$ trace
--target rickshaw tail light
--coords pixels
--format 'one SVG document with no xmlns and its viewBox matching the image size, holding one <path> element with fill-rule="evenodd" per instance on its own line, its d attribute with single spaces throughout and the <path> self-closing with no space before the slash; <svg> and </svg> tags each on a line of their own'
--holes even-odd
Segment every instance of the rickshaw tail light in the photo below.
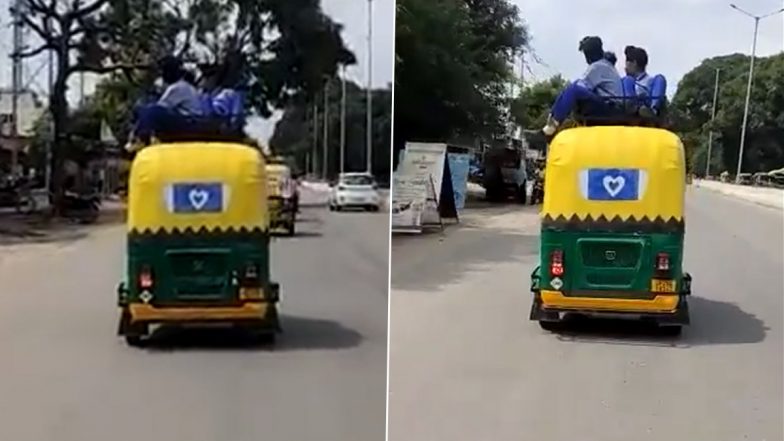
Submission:
<svg viewBox="0 0 784 441">
<path fill-rule="evenodd" d="M 656 270 L 661 271 L 670 271 L 670 261 L 669 254 L 665 253 L 658 253 L 657 257 Z"/>
<path fill-rule="evenodd" d="M 139 287 L 142 289 L 152 289 L 154 282 L 152 272 L 149 267 L 145 266 L 142 269 L 139 275 Z"/>
<path fill-rule="evenodd" d="M 551 255 L 550 264 L 550 272 L 552 276 L 561 276 L 564 274 L 563 257 L 563 251 L 559 249 L 552 251 Z"/>
</svg>

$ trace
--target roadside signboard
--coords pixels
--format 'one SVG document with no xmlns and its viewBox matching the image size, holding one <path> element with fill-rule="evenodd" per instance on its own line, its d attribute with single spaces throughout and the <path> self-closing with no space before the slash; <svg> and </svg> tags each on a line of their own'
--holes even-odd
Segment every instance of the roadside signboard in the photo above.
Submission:
<svg viewBox="0 0 784 441">
<path fill-rule="evenodd" d="M 405 153 L 401 155 L 401 160 L 393 178 L 392 199 L 392 224 L 393 232 L 421 232 L 424 227 L 437 225 L 442 226 L 442 217 L 457 218 L 450 168 L 447 158 L 447 144 L 407 143 Z"/>
</svg>

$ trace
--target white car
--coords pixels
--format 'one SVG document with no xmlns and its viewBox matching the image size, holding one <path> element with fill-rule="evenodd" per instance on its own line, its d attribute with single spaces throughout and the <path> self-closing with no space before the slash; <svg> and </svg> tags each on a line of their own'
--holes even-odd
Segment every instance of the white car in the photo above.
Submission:
<svg viewBox="0 0 784 441">
<path fill-rule="evenodd" d="M 340 211 L 346 208 L 359 208 L 371 211 L 379 211 L 381 204 L 381 198 L 379 194 L 377 184 L 373 176 L 368 173 L 341 173 L 337 183 L 332 187 L 329 200 L 329 207 L 331 211 Z"/>
</svg>

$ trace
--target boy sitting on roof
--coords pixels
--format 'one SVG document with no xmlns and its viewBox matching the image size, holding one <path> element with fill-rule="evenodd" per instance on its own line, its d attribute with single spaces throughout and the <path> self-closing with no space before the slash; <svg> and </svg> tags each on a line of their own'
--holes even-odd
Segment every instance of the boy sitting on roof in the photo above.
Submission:
<svg viewBox="0 0 784 441">
<path fill-rule="evenodd" d="M 187 130 L 190 122 L 188 118 L 203 116 L 202 103 L 198 92 L 193 84 L 186 80 L 187 73 L 179 60 L 173 57 L 167 57 L 162 62 L 161 67 L 163 80 L 167 87 L 157 102 L 141 106 L 137 111 L 138 120 L 131 139 L 136 138 L 143 145 L 149 144 L 152 135 L 163 130 L 175 131 L 180 130 Z M 141 145 L 129 143 L 127 150 L 137 150 Z"/>
<path fill-rule="evenodd" d="M 632 102 L 637 108 L 637 112 L 642 116 L 652 116 L 660 114 L 666 98 L 666 79 L 661 75 L 650 76 L 646 71 L 648 60 L 647 52 L 642 48 L 631 46 L 627 46 L 624 51 L 626 58 L 625 68 L 627 75 L 622 80 L 624 96 L 632 98 Z"/>
<path fill-rule="evenodd" d="M 545 135 L 552 136 L 560 125 L 576 107 L 579 102 L 587 114 L 598 116 L 611 116 L 619 111 L 619 105 L 615 101 L 623 96 L 620 76 L 614 66 L 605 56 L 602 40 L 598 37 L 584 37 L 580 42 L 579 49 L 584 54 L 588 67 L 581 78 L 567 86 L 556 99 L 547 123 L 543 129 Z"/>
</svg>

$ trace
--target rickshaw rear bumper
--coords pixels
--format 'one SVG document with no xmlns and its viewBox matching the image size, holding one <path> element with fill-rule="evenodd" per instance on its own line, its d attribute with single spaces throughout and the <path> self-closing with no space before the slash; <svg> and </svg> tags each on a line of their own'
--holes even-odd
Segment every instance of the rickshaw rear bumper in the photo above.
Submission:
<svg viewBox="0 0 784 441">
<path fill-rule="evenodd" d="M 127 291 L 122 283 L 119 288 L 120 294 L 119 305 L 128 317 L 129 324 L 201 323 L 213 323 L 217 322 L 232 323 L 268 323 L 272 328 L 279 329 L 277 304 L 279 300 L 280 293 L 279 284 L 271 281 L 264 290 L 263 297 L 246 300 L 238 303 L 226 304 L 196 305 L 159 305 L 135 301 L 128 301 Z"/>
<path fill-rule="evenodd" d="M 636 319 L 656 322 L 660 324 L 675 325 L 688 325 L 690 322 L 689 307 L 687 299 L 684 295 L 658 296 L 652 300 L 591 298 L 579 297 L 567 297 L 559 293 L 561 297 L 557 298 L 546 292 L 541 295 L 536 295 L 531 308 L 530 319 L 537 321 L 559 321 L 562 314 L 575 313 L 588 316 L 599 317 Z"/>
<path fill-rule="evenodd" d="M 244 322 L 277 321 L 277 306 L 272 302 L 247 302 L 238 306 L 181 306 L 173 307 L 157 306 L 141 303 L 132 303 L 127 306 L 132 323 L 181 323 L 188 322 L 192 323 L 217 322 Z"/>
<path fill-rule="evenodd" d="M 538 267 L 531 275 L 531 289 L 534 295 L 529 319 L 537 321 L 559 321 L 562 314 L 575 313 L 583 315 L 599 317 L 616 317 L 634 319 L 649 320 L 660 324 L 673 325 L 689 325 L 690 319 L 688 297 L 691 293 L 691 277 L 688 273 L 684 273 L 684 281 L 682 293 L 677 294 L 655 295 L 647 299 L 631 298 L 586 297 L 567 295 L 563 292 L 539 289 Z"/>
</svg>

